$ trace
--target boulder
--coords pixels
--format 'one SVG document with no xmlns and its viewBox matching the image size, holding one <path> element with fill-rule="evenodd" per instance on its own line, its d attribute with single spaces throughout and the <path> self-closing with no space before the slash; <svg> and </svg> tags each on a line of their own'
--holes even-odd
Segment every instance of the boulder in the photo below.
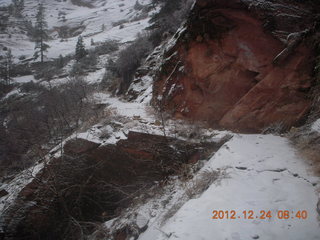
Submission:
<svg viewBox="0 0 320 240">
<path fill-rule="evenodd" d="M 206 1 L 198 0 L 187 21 L 185 31 L 181 34 L 176 43 L 166 54 L 166 60 L 154 84 L 153 101 L 154 105 L 164 104 L 165 109 L 174 113 L 174 117 L 202 121 L 206 121 L 210 126 L 224 128 L 244 132 L 259 132 L 270 125 L 281 123 L 286 128 L 299 124 L 310 110 L 311 102 L 309 94 L 313 82 L 312 78 L 314 59 L 312 46 L 308 41 L 312 36 L 314 22 L 316 17 L 309 5 L 298 3 L 294 1 L 240 1 L 236 0 L 224 1 L 220 0 L 212 1 Z"/>
<path fill-rule="evenodd" d="M 0 198 L 1 198 L 9 194 L 5 189 L 1 189 L 0 192 Z"/>
</svg>

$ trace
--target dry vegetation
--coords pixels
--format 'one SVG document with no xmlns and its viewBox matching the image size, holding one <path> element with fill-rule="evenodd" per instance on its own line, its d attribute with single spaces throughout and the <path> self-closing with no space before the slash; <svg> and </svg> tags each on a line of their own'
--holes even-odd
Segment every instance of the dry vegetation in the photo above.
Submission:
<svg viewBox="0 0 320 240">
<path fill-rule="evenodd" d="M 23 96 L 14 95 L 0 103 L 1 120 L 0 129 L 0 165 L 4 167 L 0 171 L 0 175 L 10 174 L 18 172 L 31 165 L 36 161 L 40 160 L 52 147 L 58 144 L 67 136 L 76 130 L 83 128 L 86 122 L 97 122 L 102 117 L 106 117 L 108 114 L 95 107 L 88 97 L 93 89 L 84 81 L 80 78 L 75 78 L 59 87 L 46 88 L 39 84 L 31 82 L 23 84 L 20 89 Z"/>
<path fill-rule="evenodd" d="M 318 175 L 320 175 L 320 133 L 311 130 L 311 125 L 318 119 L 320 119 L 320 48 L 319 33 L 316 33 L 314 37 L 312 38 L 310 44 L 312 44 L 314 48 L 314 52 L 316 56 L 315 60 L 314 73 L 314 85 L 310 95 L 313 101 L 312 107 L 307 119 L 306 124 L 299 128 L 292 128 L 288 135 L 294 145 L 298 150 L 302 157 L 308 161 L 312 165 L 314 172 Z M 309 1 L 310 4 L 316 4 L 316 1 Z M 318 31 L 320 28 L 320 24 L 316 25 Z"/>
<path fill-rule="evenodd" d="M 219 179 L 225 175 L 225 173 L 224 172 L 210 169 L 207 169 L 201 173 L 199 177 L 192 181 L 188 184 L 186 186 L 186 193 L 190 199 L 198 196 L 204 192 L 211 184 Z"/>
<path fill-rule="evenodd" d="M 293 129 L 289 134 L 289 136 L 291 140 L 294 145 L 298 150 L 299 154 L 311 164 L 312 166 L 313 171 L 318 175 L 320 175 L 320 134 L 315 132 L 311 132 L 308 128 L 309 127 L 302 127 L 304 128 L 297 129 Z"/>
</svg>

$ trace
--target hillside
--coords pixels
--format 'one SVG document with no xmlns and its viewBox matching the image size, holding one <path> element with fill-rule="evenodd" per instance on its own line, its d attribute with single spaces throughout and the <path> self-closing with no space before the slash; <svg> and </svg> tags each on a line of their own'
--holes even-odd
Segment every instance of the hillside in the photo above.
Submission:
<svg viewBox="0 0 320 240">
<path fill-rule="evenodd" d="M 260 239 L 320 240 L 320 158 L 320 99 L 319 88 L 320 44 L 319 5 L 317 1 L 275 0 L 137 0 L 45 0 L 40 3 L 30 0 L 2 0 L 0 6 L 0 239 L 9 240 L 58 239 L 105 240 L 198 239 L 237 240 Z M 38 16 L 44 6 L 43 19 Z"/>
<path fill-rule="evenodd" d="M 61 54 L 64 56 L 73 53 L 79 33 L 84 37 L 84 43 L 89 47 L 92 39 L 97 43 L 109 40 L 116 40 L 124 43 L 134 40 L 136 35 L 148 26 L 148 15 L 145 14 L 140 20 L 137 20 L 139 15 L 142 15 L 141 11 L 136 11 L 133 9 L 135 1 L 89 1 L 92 7 L 78 6 L 69 1 L 48 1 L 42 2 L 47 10 L 46 19 L 48 24 L 49 34 L 51 38 L 48 42 L 49 46 L 47 58 L 56 58 Z M 0 46 L 12 48 L 13 55 L 18 58 L 23 55 L 28 59 L 33 56 L 34 50 L 34 43 L 30 41 L 26 34 L 21 32 L 24 30 L 21 22 L 28 21 L 34 22 L 37 8 L 37 2 L 31 0 L 25 2 L 25 7 L 22 13 L 22 18 L 9 18 L 9 26 L 5 33 L 1 33 Z M 118 22 L 123 21 L 123 28 L 119 28 Z M 144 4 L 149 2 L 139 1 Z M 11 35 L 9 39 L 6 36 Z"/>
</svg>

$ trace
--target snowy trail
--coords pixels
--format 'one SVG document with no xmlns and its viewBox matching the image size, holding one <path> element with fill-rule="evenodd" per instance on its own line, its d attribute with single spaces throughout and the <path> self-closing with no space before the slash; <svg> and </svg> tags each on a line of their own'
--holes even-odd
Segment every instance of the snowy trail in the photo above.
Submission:
<svg viewBox="0 0 320 240">
<path fill-rule="evenodd" d="M 320 224 L 316 209 L 316 205 L 318 200 L 317 187 L 320 178 L 313 176 L 308 165 L 299 157 L 295 154 L 295 150 L 290 146 L 287 139 L 270 135 L 236 135 L 217 152 L 207 163 L 204 169 L 226 169 L 227 176 L 218 183 L 212 184 L 199 198 L 190 200 L 181 207 L 176 214 L 172 217 L 161 227 L 160 221 L 151 222 L 148 230 L 141 235 L 139 240 L 157 239 L 212 240 L 244 240 L 255 239 L 272 240 L 276 239 L 305 240 L 320 239 Z M 235 210 L 237 219 L 212 219 L 214 210 L 230 211 Z M 277 219 L 277 212 L 281 210 L 288 210 L 290 214 L 289 219 Z M 273 217 L 259 220 L 260 210 L 271 211 Z M 299 211 L 305 210 L 308 214 L 307 219 L 299 219 L 294 216 Z M 253 219 L 244 219 L 243 211 L 254 211 Z"/>
<path fill-rule="evenodd" d="M 300 157 L 296 154 L 294 149 L 286 138 L 270 135 L 234 135 L 235 136 L 219 150 L 193 178 L 197 178 L 205 170 L 224 170 L 226 174 L 217 182 L 212 184 L 200 197 L 188 200 L 185 193 L 186 189 L 178 184 L 173 186 L 172 190 L 159 199 L 154 199 L 148 204 L 141 206 L 139 213 L 149 219 L 148 229 L 140 235 L 139 240 L 148 240 L 152 239 L 159 240 L 172 239 L 195 240 L 246 240 L 255 239 L 272 240 L 276 239 L 287 240 L 320 240 L 320 223 L 316 208 L 320 181 L 319 177 L 313 176 L 311 167 Z M 148 111 L 148 104 L 135 102 L 125 102 L 104 93 L 97 93 L 93 95 L 94 102 L 106 104 L 118 114 L 132 119 L 110 138 L 104 144 L 114 143 L 123 138 L 127 138 L 123 132 L 131 130 L 139 130 L 140 126 L 145 126 L 149 132 L 161 134 L 159 127 L 149 124 L 156 119 Z M 214 210 L 230 211 L 234 210 L 236 214 L 236 219 L 212 219 Z M 85 133 L 81 133 L 76 137 L 100 141 L 98 128 L 92 128 Z M 289 211 L 290 219 L 277 219 L 277 211 Z M 260 210 L 271 211 L 272 218 L 259 219 Z M 183 206 L 171 217 L 164 222 L 165 216 L 176 206 Z M 12 200 L 24 184 L 17 189 L 10 189 L 8 199 Z M 307 219 L 299 219 L 295 216 L 298 211 L 304 211 L 308 213 Z M 247 211 L 248 216 L 250 210 L 254 211 L 253 219 L 244 219 L 243 211 Z M 164 209 L 160 207 L 162 202 L 169 202 Z M 0 210 L 6 206 L 5 201 L 0 206 Z M 134 116 L 140 116 L 140 120 L 134 120 Z M 158 207 L 154 209 L 153 200 Z M 15 184 L 13 181 L 6 189 Z M 146 121 L 142 125 L 141 120 Z"/>
</svg>

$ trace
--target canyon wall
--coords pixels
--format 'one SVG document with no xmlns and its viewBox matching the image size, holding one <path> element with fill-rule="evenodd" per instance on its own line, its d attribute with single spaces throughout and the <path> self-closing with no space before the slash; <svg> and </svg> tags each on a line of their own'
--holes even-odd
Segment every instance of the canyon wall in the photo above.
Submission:
<svg viewBox="0 0 320 240">
<path fill-rule="evenodd" d="M 224 1 L 207 1 L 197 0 L 184 29 L 174 36 L 176 43 L 165 55 L 165 61 L 154 84 L 153 95 L 153 103 L 174 114 L 175 117 L 208 122 L 211 126 L 245 132 L 258 132 L 265 128 L 274 124 L 280 124 L 284 127 L 288 128 L 301 122 L 310 109 L 311 101 L 309 97 L 309 92 L 313 84 L 312 78 L 314 59 L 311 40 L 317 28 L 316 17 L 309 5 L 290 1 L 240 1 L 236 0 Z"/>
</svg>

